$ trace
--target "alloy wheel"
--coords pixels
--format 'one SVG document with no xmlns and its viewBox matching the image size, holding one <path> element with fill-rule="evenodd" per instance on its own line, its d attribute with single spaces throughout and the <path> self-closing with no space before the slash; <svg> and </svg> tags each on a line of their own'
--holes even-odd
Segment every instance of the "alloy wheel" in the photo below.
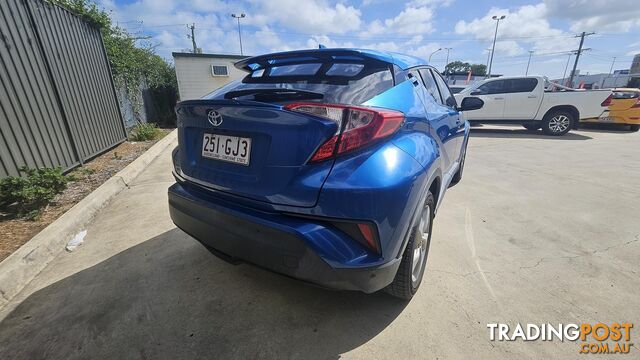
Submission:
<svg viewBox="0 0 640 360">
<path fill-rule="evenodd" d="M 425 264 L 425 260 L 429 246 L 429 235 L 431 223 L 431 211 L 430 206 L 426 206 L 423 210 L 418 227 L 415 241 L 420 243 L 414 246 L 412 262 L 412 282 L 414 286 L 420 282 Z"/>
<path fill-rule="evenodd" d="M 554 133 L 559 133 L 563 132 L 569 128 L 570 124 L 570 120 L 567 116 L 563 115 L 557 115 L 555 116 L 549 120 L 548 126 L 550 130 Z"/>
</svg>

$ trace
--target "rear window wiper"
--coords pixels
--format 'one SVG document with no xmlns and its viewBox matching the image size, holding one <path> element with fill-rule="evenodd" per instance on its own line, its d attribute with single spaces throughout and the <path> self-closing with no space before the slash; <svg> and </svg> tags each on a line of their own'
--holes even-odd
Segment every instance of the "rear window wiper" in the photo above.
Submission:
<svg viewBox="0 0 640 360">
<path fill-rule="evenodd" d="M 324 99 L 324 94 L 305 90 L 291 89 L 274 88 L 272 89 L 246 89 L 227 92 L 224 96 L 225 99 L 233 99 L 245 96 L 253 95 L 255 100 L 259 100 L 300 99 Z"/>
</svg>

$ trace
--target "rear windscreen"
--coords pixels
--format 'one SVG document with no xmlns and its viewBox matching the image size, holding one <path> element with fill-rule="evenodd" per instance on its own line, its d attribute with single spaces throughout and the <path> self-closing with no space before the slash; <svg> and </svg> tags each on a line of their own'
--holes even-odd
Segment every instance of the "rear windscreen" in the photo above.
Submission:
<svg viewBox="0 0 640 360">
<path fill-rule="evenodd" d="M 298 90 L 322 94 L 323 99 L 313 99 L 320 102 L 358 105 L 393 87 L 393 77 L 388 63 L 380 62 L 331 62 L 327 63 L 315 62 L 294 64 L 282 64 L 256 69 L 250 73 L 241 81 L 229 84 L 205 96 L 204 99 L 223 99 L 226 93 L 254 89 L 283 89 Z M 257 100 L 253 94 L 248 94 L 236 98 L 246 100 Z M 287 101 L 281 97 L 274 101 L 280 102 Z"/>
<path fill-rule="evenodd" d="M 613 93 L 613 98 L 616 99 L 634 99 L 639 97 L 640 93 L 638 92 L 628 91 L 630 92 L 620 91 L 616 91 L 614 92 Z"/>
</svg>

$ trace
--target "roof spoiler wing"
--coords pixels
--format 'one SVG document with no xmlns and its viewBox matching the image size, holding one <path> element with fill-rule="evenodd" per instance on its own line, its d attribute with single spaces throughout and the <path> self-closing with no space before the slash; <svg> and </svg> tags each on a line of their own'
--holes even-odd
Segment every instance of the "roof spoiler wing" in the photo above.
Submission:
<svg viewBox="0 0 640 360">
<path fill-rule="evenodd" d="M 365 61 L 371 59 L 391 63 L 393 62 L 393 58 L 388 54 L 370 50 L 336 49 L 315 49 L 311 50 L 306 50 L 282 52 L 251 57 L 235 62 L 234 66 L 239 69 L 247 72 L 251 72 L 262 68 L 279 64 L 293 63 L 297 64 L 302 63 L 312 63 L 332 61 L 336 60 L 353 61 Z"/>
</svg>

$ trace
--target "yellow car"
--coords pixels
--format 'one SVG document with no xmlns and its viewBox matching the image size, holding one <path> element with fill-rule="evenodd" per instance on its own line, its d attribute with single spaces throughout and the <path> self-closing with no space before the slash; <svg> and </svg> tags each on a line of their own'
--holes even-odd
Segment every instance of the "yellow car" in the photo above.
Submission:
<svg viewBox="0 0 640 360">
<path fill-rule="evenodd" d="M 631 131 L 638 131 L 640 128 L 640 89 L 634 88 L 615 88 L 611 96 L 602 103 L 603 106 L 607 106 L 607 108 L 600 117 L 581 120 L 581 122 L 596 123 L 609 123 L 629 125 Z"/>
</svg>

